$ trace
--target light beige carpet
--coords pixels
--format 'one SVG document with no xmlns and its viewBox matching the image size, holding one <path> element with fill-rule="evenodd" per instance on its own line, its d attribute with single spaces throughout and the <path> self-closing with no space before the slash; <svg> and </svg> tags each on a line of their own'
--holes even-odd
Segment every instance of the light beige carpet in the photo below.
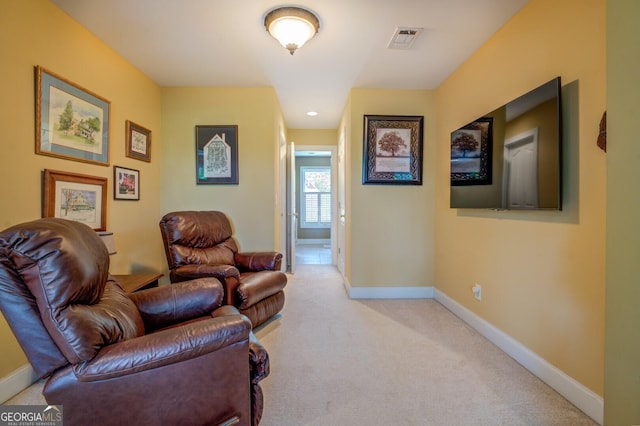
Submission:
<svg viewBox="0 0 640 426">
<path fill-rule="evenodd" d="M 506 425 L 557 426 L 596 425 L 591 419 L 435 301 L 429 300 L 348 300 L 339 272 L 332 265 L 300 265 L 290 279 L 286 292 L 286 303 L 282 313 L 254 331 L 270 353 L 271 374 L 261 383 L 266 397 L 262 426 L 335 425 L 414 425 L 453 426 Z M 39 383 L 10 400 L 5 404 L 44 404 Z"/>
<path fill-rule="evenodd" d="M 434 300 L 349 300 L 336 267 L 325 265 L 300 265 L 286 287 L 286 303 L 280 317 L 257 329 L 255 333 L 269 351 L 271 363 L 271 375 L 262 382 L 265 398 L 265 408 L 261 426 L 300 425 L 474 425 L 596 425 L 591 419 Z"/>
</svg>

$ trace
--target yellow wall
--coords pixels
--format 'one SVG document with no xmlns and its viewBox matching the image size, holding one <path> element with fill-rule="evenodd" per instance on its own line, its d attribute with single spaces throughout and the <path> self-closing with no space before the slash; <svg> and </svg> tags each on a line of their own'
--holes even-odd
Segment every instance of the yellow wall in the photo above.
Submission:
<svg viewBox="0 0 640 426">
<path fill-rule="evenodd" d="M 605 20 L 605 0 L 532 0 L 437 89 L 436 180 L 443 183 L 449 180 L 449 135 L 452 130 L 559 75 L 563 81 L 565 140 L 564 210 L 560 212 L 501 212 L 449 209 L 449 185 L 438 184 L 436 190 L 436 231 L 435 279 L 438 289 L 520 342 L 561 370 L 598 394 L 603 395 L 604 333 L 606 156 L 596 145 L 598 122 L 606 107 Z M 475 282 L 483 286 L 482 302 L 474 300 L 471 288 Z"/>
<path fill-rule="evenodd" d="M 635 179 L 635 121 L 637 57 L 629 55 L 640 42 L 633 19 L 640 13 L 635 0 L 609 0 L 606 12 L 604 0 L 533 0 L 435 91 L 353 89 L 336 136 L 344 134 L 347 225 L 346 276 L 354 287 L 434 285 L 597 393 L 604 394 L 604 320 L 606 159 L 629 167 L 609 167 L 608 309 L 605 414 L 608 424 L 640 423 L 637 406 L 627 400 L 640 392 L 637 376 L 638 333 L 628 332 L 630 323 L 638 327 L 637 244 L 629 230 L 637 228 L 638 202 L 625 190 Z M 115 232 L 119 252 L 111 258 L 113 273 L 167 268 L 156 221 L 168 210 L 216 208 L 230 213 L 243 249 L 259 249 L 280 246 L 278 222 L 273 218 L 282 211 L 278 142 L 311 135 L 304 130 L 286 130 L 272 88 L 160 88 L 46 0 L 0 0 L 0 90 L 5 100 L 0 105 L 4 137 L 0 139 L 0 153 L 5 162 L 0 173 L 7 185 L 0 186 L 0 228 L 40 217 L 40 172 L 46 168 L 108 177 L 108 228 Z M 563 78 L 565 101 L 565 203 L 563 212 L 510 212 L 460 211 L 449 209 L 448 164 L 450 131 L 558 74 Z M 42 65 L 111 101 L 111 163 L 141 171 L 141 201 L 112 201 L 112 169 L 34 154 L 33 65 Z M 361 185 L 363 114 L 425 115 L 423 186 Z M 240 186 L 195 185 L 195 124 L 239 124 Z M 153 130 L 152 163 L 137 161 L 124 156 L 124 123 L 127 118 Z M 607 156 L 594 145 L 600 116 L 605 108 L 605 15 L 611 21 L 609 66 L 617 72 L 610 77 L 610 140 L 614 141 Z M 3 348 L 0 369 L 1 378 L 26 362 L 4 320 L 0 318 L 0 340 Z M 476 282 L 483 285 L 483 302 L 474 301 L 470 288 Z M 79 59 L 79 52 L 90 52 L 91 60 Z M 252 220 L 257 210 L 265 221 Z"/>
<path fill-rule="evenodd" d="M 3 136 L 0 140 L 0 156 L 2 160 L 0 194 L 3 206 L 0 210 L 0 228 L 41 217 L 41 173 L 43 169 L 60 170 L 108 178 L 107 211 L 107 227 L 115 233 L 118 254 L 112 256 L 111 273 L 127 273 L 133 270 L 161 270 L 165 264 L 157 223 L 159 208 L 161 150 L 156 146 L 160 138 L 160 88 L 47 0 L 34 0 L 24 1 L 0 0 L 0 91 L 3 99 L 0 103 Z M 107 167 L 34 154 L 34 65 L 40 65 L 111 101 L 110 151 L 111 165 Z M 152 159 L 151 164 L 125 157 L 125 120 L 131 120 L 152 130 Z M 140 170 L 140 201 L 113 201 L 113 171 L 112 164 Z M 26 359 L 2 317 L 0 321 L 0 340 L 2 344 L 2 356 L 0 362 L 0 378 L 23 365 Z"/>
<path fill-rule="evenodd" d="M 633 0 L 608 0 L 607 5 L 607 90 L 607 163 L 608 212 L 607 223 L 607 262 L 605 382 L 605 425 L 636 425 L 640 424 L 640 333 L 640 264 L 638 257 L 640 250 L 640 227 L 637 222 L 640 217 L 640 192 L 637 187 L 640 177 L 638 162 L 640 155 L 640 146 L 637 136 L 640 87 L 637 80 L 640 73 L 640 57 L 637 53 L 640 45 L 640 33 L 637 22 L 640 15 L 640 2 Z"/>
<path fill-rule="evenodd" d="M 162 214 L 177 210 L 219 210 L 225 212 L 232 221 L 241 250 L 276 249 L 275 213 L 279 190 L 276 186 L 278 133 L 275 89 L 271 88 L 199 88 L 162 88 L 162 128 L 163 138 L 161 143 L 163 172 L 162 177 Z M 239 185 L 196 185 L 195 162 L 195 125 L 238 125 L 238 153 Z M 257 214 L 262 220 L 256 220 Z"/>
<path fill-rule="evenodd" d="M 296 146 L 305 145 L 311 146 L 320 145 L 337 146 L 337 134 L 336 129 L 288 129 L 288 140 L 294 142 Z"/>
<path fill-rule="evenodd" d="M 405 90 L 353 89 L 350 94 L 348 113 L 351 125 L 348 150 L 347 166 L 352 172 L 348 186 L 350 201 L 347 210 L 351 245 L 347 252 L 351 259 L 350 272 L 347 277 L 352 287 L 402 287 L 433 286 L 434 272 L 433 264 L 434 252 L 433 224 L 434 220 L 434 168 L 435 146 L 434 137 L 435 119 L 433 93 L 429 91 Z M 424 116 L 423 185 L 362 185 L 363 131 L 363 115 Z"/>
</svg>

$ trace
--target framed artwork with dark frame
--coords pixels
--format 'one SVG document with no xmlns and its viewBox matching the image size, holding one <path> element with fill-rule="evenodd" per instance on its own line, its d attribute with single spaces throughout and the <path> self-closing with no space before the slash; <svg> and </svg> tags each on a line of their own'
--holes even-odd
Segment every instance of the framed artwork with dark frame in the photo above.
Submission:
<svg viewBox="0 0 640 426">
<path fill-rule="evenodd" d="M 423 116 L 396 116 L 364 115 L 363 161 L 362 184 L 422 185 L 423 146 Z"/>
<path fill-rule="evenodd" d="M 128 157 L 148 162 L 151 162 L 151 131 L 131 121 L 126 120 L 126 148 L 125 155 Z"/>
<path fill-rule="evenodd" d="M 493 136 L 492 132 L 493 122 L 493 117 L 482 117 L 456 130 L 451 133 L 451 156 L 450 158 L 451 186 L 477 185 L 490 185 L 492 182 L 492 154 Z"/>
<path fill-rule="evenodd" d="M 110 105 L 109 101 L 42 67 L 36 65 L 35 70 L 36 91 L 35 106 L 35 150 L 37 154 L 45 155 L 106 166 L 109 166 L 109 145 Z"/>
<path fill-rule="evenodd" d="M 45 169 L 43 179 L 43 218 L 52 217 L 66 219 L 84 223 L 97 231 L 106 231 L 107 187 L 107 178 L 79 174 Z"/>
<path fill-rule="evenodd" d="M 139 170 L 131 169 L 118 166 L 113 166 L 114 176 L 114 200 L 140 200 L 140 174 Z"/>
<path fill-rule="evenodd" d="M 239 184 L 238 169 L 238 125 L 196 125 L 196 184 Z"/>
</svg>

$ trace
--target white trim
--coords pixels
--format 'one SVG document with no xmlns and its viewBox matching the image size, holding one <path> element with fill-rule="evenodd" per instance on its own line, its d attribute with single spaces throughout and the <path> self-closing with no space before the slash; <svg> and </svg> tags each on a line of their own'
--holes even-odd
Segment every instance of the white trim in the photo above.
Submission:
<svg viewBox="0 0 640 426">
<path fill-rule="evenodd" d="M 422 286 L 420 287 L 349 287 L 348 290 L 349 297 L 352 299 L 410 299 L 433 298 L 435 288 Z"/>
<path fill-rule="evenodd" d="M 312 150 L 315 151 L 330 151 L 330 162 L 332 181 L 331 186 L 332 184 L 332 218 L 330 234 L 332 259 L 332 264 L 337 264 L 337 238 L 334 237 L 337 235 L 338 207 L 338 199 L 337 178 L 338 174 L 337 145 L 295 145 L 294 150 L 294 156 L 296 151 Z"/>
<path fill-rule="evenodd" d="M 8 375 L 0 378 L 0 401 L 5 402 L 37 381 L 37 376 L 30 364 L 25 364 Z"/>
<path fill-rule="evenodd" d="M 445 294 L 436 288 L 434 298 L 453 313 L 497 346 L 503 351 L 559 393 L 586 414 L 601 425 L 603 424 L 604 408 L 603 398 L 560 370 L 514 339 Z"/>
</svg>

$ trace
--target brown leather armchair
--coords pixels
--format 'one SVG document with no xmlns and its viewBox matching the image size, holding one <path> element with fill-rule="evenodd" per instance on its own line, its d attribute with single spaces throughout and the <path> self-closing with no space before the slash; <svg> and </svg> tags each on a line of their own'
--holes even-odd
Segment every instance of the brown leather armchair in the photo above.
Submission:
<svg viewBox="0 0 640 426">
<path fill-rule="evenodd" d="M 258 382 L 269 374 L 268 355 L 252 334 L 250 321 L 231 306 L 220 306 L 224 290 L 216 278 L 197 279 L 175 285 L 158 287 L 128 295 L 109 274 L 109 257 L 106 248 L 93 230 L 81 223 L 50 218 L 13 226 L 0 233 L 0 308 L 38 376 L 42 378 L 48 377 L 43 389 L 45 400 L 52 405 L 63 405 L 64 425 L 180 424 L 199 425 L 224 424 L 258 424 L 262 411 L 262 395 Z"/>
<path fill-rule="evenodd" d="M 232 227 L 226 215 L 218 211 L 180 211 L 166 214 L 159 222 L 172 283 L 203 277 L 216 277 L 222 282 L 225 292 L 224 303 L 237 307 L 241 313 L 249 317 L 254 327 L 258 326 L 283 309 L 285 298 L 283 290 L 287 283 L 287 276 L 281 271 L 282 253 L 270 251 L 260 252 L 239 252 L 237 243 L 232 234 Z"/>
</svg>

